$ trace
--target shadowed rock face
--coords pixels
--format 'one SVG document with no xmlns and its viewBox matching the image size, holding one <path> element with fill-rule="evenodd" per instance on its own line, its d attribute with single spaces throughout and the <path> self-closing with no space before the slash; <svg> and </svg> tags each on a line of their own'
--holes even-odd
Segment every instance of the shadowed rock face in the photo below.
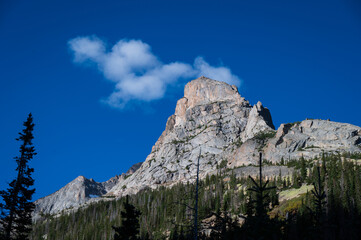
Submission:
<svg viewBox="0 0 361 240">
<path fill-rule="evenodd" d="M 133 165 L 133 166 L 129 168 L 129 170 L 124 174 L 127 176 L 132 174 L 138 170 L 141 166 L 143 162 L 140 162 Z"/>
<path fill-rule="evenodd" d="M 253 106 L 240 95 L 236 87 L 204 77 L 201 77 L 188 83 L 184 90 L 184 97 L 178 100 L 174 114 L 168 118 L 165 129 L 153 147 L 151 152 L 143 163 L 139 163 L 130 168 L 127 173 L 109 180 L 103 183 L 98 183 L 83 177 L 79 177 L 55 193 L 35 202 L 37 206 L 34 214 L 45 213 L 57 213 L 63 209 L 80 206 L 80 204 L 100 200 L 91 196 L 121 196 L 135 193 L 144 188 L 155 188 L 161 185 L 168 186 L 180 181 L 193 181 L 196 173 L 196 164 L 200 155 L 200 177 L 215 173 L 216 167 L 221 161 L 226 160 L 229 168 L 258 163 L 258 152 L 263 151 L 265 159 L 274 162 L 279 162 L 282 157 L 286 160 L 290 158 L 297 159 L 302 156 L 309 158 L 317 156 L 324 151 L 328 152 L 340 151 L 361 152 L 361 128 L 350 124 L 332 122 L 321 120 L 307 120 L 292 124 L 282 124 L 276 132 L 274 128 L 270 111 L 259 102 Z M 283 167 L 268 167 L 264 172 L 266 176 L 276 175 L 281 171 L 289 175 L 289 169 L 280 169 Z M 251 175 L 257 172 L 256 168 L 248 167 L 235 171 L 239 175 Z"/>
</svg>

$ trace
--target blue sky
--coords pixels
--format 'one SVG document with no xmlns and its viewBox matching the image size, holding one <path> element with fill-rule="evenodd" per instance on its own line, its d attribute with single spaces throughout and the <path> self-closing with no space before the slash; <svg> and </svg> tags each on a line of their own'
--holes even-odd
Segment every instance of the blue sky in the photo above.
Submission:
<svg viewBox="0 0 361 240">
<path fill-rule="evenodd" d="M 361 117 L 359 100 L 361 84 L 361 5 L 357 0 L 297 1 L 148 1 L 133 0 L 113 1 L 15 1 L 5 0 L 0 2 L 0 113 L 0 189 L 15 176 L 15 164 L 12 158 L 17 155 L 19 145 L 15 140 L 28 113 L 32 112 L 36 123 L 34 143 L 38 154 L 31 164 L 35 169 L 36 189 L 35 199 L 52 193 L 79 175 L 101 181 L 126 171 L 132 164 L 143 161 L 164 129 L 167 118 L 174 112 L 176 102 L 183 94 L 183 88 L 186 82 L 205 72 L 213 76 L 223 76 L 228 81 L 238 84 L 240 93 L 254 105 L 259 99 L 270 110 L 276 127 L 285 122 L 299 121 L 308 118 L 318 118 L 350 123 L 361 126 Z"/>
</svg>

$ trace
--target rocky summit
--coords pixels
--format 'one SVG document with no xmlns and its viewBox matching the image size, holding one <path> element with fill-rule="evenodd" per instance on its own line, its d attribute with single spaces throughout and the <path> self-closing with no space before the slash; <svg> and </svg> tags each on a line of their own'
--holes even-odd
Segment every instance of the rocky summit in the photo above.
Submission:
<svg viewBox="0 0 361 240">
<path fill-rule="evenodd" d="M 42 215 L 51 214 L 56 214 L 64 210 L 76 209 L 82 205 L 88 203 L 100 200 L 102 196 L 109 192 L 119 181 L 124 180 L 128 176 L 134 172 L 140 167 L 142 163 L 137 163 L 132 166 L 125 174 L 115 176 L 104 182 L 97 182 L 92 179 L 88 179 L 83 176 L 78 177 L 56 192 L 50 195 L 35 201 L 35 208 L 34 212 L 33 219 L 36 220 Z"/>
<path fill-rule="evenodd" d="M 184 90 L 184 97 L 178 100 L 174 114 L 168 118 L 165 129 L 153 147 L 145 161 L 134 166 L 127 173 L 103 183 L 99 183 L 79 177 L 54 194 L 38 200 L 35 215 L 41 212 L 53 214 L 70 207 L 76 207 L 83 203 L 105 199 L 109 197 L 119 197 L 128 194 L 133 194 L 145 188 L 156 188 L 160 186 L 169 186 L 178 182 L 194 181 L 196 173 L 196 168 L 198 157 L 200 165 L 200 176 L 204 177 L 208 174 L 215 174 L 220 163 L 225 163 L 230 169 L 257 163 L 258 152 L 263 152 L 266 160 L 276 163 L 282 160 L 298 159 L 302 156 L 309 159 L 319 155 L 323 152 L 361 152 L 361 128 L 350 124 L 333 122 L 328 120 L 322 120 L 308 119 L 301 122 L 282 124 L 276 132 L 272 119 L 270 111 L 259 102 L 253 106 L 239 94 L 237 87 L 204 77 L 200 77 L 188 83 Z M 284 167 L 279 169 L 265 169 L 265 174 L 277 174 L 282 170 L 285 174 L 289 174 L 289 169 Z M 254 174 L 258 173 L 251 167 L 242 169 L 242 174 Z"/>
</svg>

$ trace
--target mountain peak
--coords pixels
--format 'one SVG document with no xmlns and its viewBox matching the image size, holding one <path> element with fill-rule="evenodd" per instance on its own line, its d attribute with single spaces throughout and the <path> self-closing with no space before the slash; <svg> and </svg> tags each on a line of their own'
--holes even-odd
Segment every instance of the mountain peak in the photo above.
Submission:
<svg viewBox="0 0 361 240">
<path fill-rule="evenodd" d="M 96 196 L 122 196 L 135 193 L 146 188 L 156 188 L 161 185 L 168 186 L 180 182 L 193 181 L 197 170 L 197 162 L 199 157 L 200 178 L 217 173 L 219 164 L 226 160 L 228 167 L 238 167 L 243 165 L 258 164 L 258 152 L 264 152 L 264 159 L 276 163 L 284 159 L 297 159 L 302 156 L 307 159 L 311 159 L 325 152 L 343 151 L 360 152 L 361 144 L 361 128 L 353 125 L 320 120 L 307 120 L 290 124 L 283 124 L 276 132 L 272 120 L 270 111 L 260 102 L 252 106 L 239 93 L 236 87 L 223 82 L 210 79 L 203 76 L 190 82 L 185 86 L 184 95 L 177 103 L 175 113 L 168 118 L 165 129 L 153 147 L 151 152 L 143 163 L 137 163 L 130 168 L 127 173 L 112 178 L 105 182 L 98 183 L 90 179 L 80 176 L 55 193 L 47 197 L 37 200 L 35 212 L 38 217 L 40 212 L 53 214 L 68 208 L 75 208 L 84 203 L 105 199 Z M 200 147 L 203 149 L 200 157 Z"/>
<path fill-rule="evenodd" d="M 246 101 L 240 95 L 236 86 L 227 84 L 226 82 L 218 81 L 202 76 L 198 78 L 187 83 L 184 90 L 184 98 L 187 98 L 188 107 L 193 107 L 197 105 L 205 104 L 213 102 L 224 101 L 235 101 L 239 103 Z"/>
<path fill-rule="evenodd" d="M 72 181 L 75 181 L 83 182 L 88 179 L 83 176 L 79 176 Z"/>
<path fill-rule="evenodd" d="M 203 105 L 207 105 L 215 103 L 223 103 L 227 102 L 234 106 L 236 105 L 238 106 L 251 107 L 248 101 L 247 101 L 240 95 L 236 86 L 228 84 L 224 82 L 215 80 L 202 76 L 198 78 L 187 83 L 184 89 L 184 97 L 178 100 L 176 107 L 175 113 L 170 121 L 171 122 L 170 126 L 182 124 L 186 121 L 186 111 L 197 106 Z"/>
</svg>

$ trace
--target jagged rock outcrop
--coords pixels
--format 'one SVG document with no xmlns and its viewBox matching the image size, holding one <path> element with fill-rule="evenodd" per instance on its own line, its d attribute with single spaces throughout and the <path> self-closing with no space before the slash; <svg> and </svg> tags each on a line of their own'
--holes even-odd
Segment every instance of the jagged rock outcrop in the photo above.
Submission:
<svg viewBox="0 0 361 240">
<path fill-rule="evenodd" d="M 313 119 L 291 124 L 282 124 L 279 128 L 275 137 L 269 140 L 267 144 L 263 150 L 265 154 L 265 158 L 273 162 L 278 162 L 282 157 L 286 160 L 291 159 L 298 159 L 303 156 L 308 159 L 318 156 L 323 152 L 361 152 L 361 128 L 350 124 L 334 122 L 327 120 Z"/>
<path fill-rule="evenodd" d="M 168 185 L 180 181 L 192 181 L 195 174 L 197 158 L 201 153 L 200 164 L 200 175 L 205 176 L 214 172 L 217 165 L 223 160 L 228 160 L 238 145 L 254 137 L 254 135 L 262 131 L 274 131 L 272 119 L 268 109 L 263 107 L 260 102 L 253 106 L 240 95 L 236 87 L 204 77 L 201 77 L 190 82 L 185 86 L 184 95 L 177 103 L 174 115 L 170 116 L 167 122 L 165 130 L 153 147 L 152 151 L 138 171 L 124 181 L 118 184 L 111 190 L 112 194 L 119 195 L 134 193 L 145 187 L 156 187 L 162 184 Z"/>
<path fill-rule="evenodd" d="M 140 162 L 138 163 L 137 163 L 130 167 L 129 170 L 124 174 L 127 176 L 131 175 L 132 174 L 140 168 L 143 163 L 144 162 Z"/>
<path fill-rule="evenodd" d="M 270 111 L 266 108 L 264 108 L 261 102 L 259 102 L 255 105 L 254 105 L 249 115 L 247 123 L 245 130 L 242 135 L 242 139 L 245 140 L 253 138 L 257 133 L 261 132 L 268 131 L 270 127 L 274 130 L 274 127 L 271 116 Z"/>
<path fill-rule="evenodd" d="M 201 77 L 188 83 L 184 90 L 184 97 L 178 100 L 174 114 L 168 118 L 165 129 L 153 147 L 151 152 L 143 163 L 135 164 L 127 173 L 103 183 L 97 183 L 83 177 L 79 177 L 55 193 L 51 195 L 36 201 L 36 214 L 42 213 L 55 213 L 67 208 L 79 206 L 83 203 L 97 201 L 102 198 L 91 198 L 91 195 L 113 196 L 117 197 L 135 193 L 144 188 L 155 188 L 161 185 L 169 186 L 180 181 L 191 181 L 195 180 L 197 159 L 200 158 L 200 177 L 215 173 L 220 162 L 226 161 L 228 167 L 233 168 L 242 167 L 233 171 L 239 176 L 257 175 L 257 167 L 244 167 L 251 164 L 258 164 L 258 152 L 264 152 L 264 159 L 273 162 L 303 157 L 310 158 L 321 155 L 322 151 L 329 152 L 341 151 L 354 152 L 361 152 L 361 128 L 350 124 L 333 122 L 324 120 L 307 120 L 291 124 L 283 124 L 275 131 L 270 111 L 259 102 L 253 106 L 240 95 L 236 87 L 204 77 Z M 279 175 L 280 170 L 285 175 L 289 175 L 291 170 L 286 167 L 272 166 L 264 168 L 265 176 Z"/>
</svg>

